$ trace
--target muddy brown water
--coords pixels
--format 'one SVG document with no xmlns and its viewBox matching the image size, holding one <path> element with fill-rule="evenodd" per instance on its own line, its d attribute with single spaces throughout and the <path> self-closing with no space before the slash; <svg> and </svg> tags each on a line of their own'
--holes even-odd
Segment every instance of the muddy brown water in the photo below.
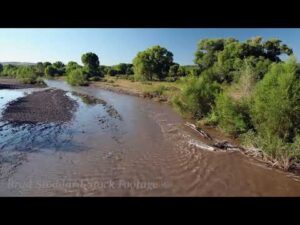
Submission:
<svg viewBox="0 0 300 225">
<path fill-rule="evenodd" d="M 184 120 L 166 104 L 159 103 L 136 97 L 125 95 L 90 87 L 71 87 L 62 81 L 47 80 L 48 86 L 69 91 L 68 96 L 76 100 L 79 106 L 71 122 L 60 124 L 51 123 L 45 124 L 15 126 L 1 121 L 0 129 L 0 196 L 7 196 L 300 196 L 300 183 L 297 177 L 268 167 L 237 152 L 212 152 L 193 147 L 188 143 L 192 140 L 201 141 L 190 129 L 184 126 Z M 0 109 L 4 109 L 6 103 L 24 95 L 24 91 L 29 93 L 36 90 L 0 90 Z M 85 101 L 77 95 L 72 95 L 72 90 L 99 98 L 107 102 L 106 106 Z M 118 112 L 119 116 L 115 116 L 110 113 L 111 108 Z"/>
</svg>

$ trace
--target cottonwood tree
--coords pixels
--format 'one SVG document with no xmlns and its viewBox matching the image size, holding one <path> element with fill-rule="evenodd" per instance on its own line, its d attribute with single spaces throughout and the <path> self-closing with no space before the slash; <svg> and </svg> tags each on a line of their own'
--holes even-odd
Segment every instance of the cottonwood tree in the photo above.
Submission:
<svg viewBox="0 0 300 225">
<path fill-rule="evenodd" d="M 167 75 L 169 71 L 170 67 L 173 63 L 173 54 L 165 48 L 158 45 L 147 49 L 145 51 L 139 52 L 133 61 L 135 76 L 137 80 L 141 79 L 142 80 L 153 80 L 154 77 L 160 80 L 164 79 Z"/>
<path fill-rule="evenodd" d="M 84 63 L 84 68 L 83 68 L 85 73 L 86 73 L 88 77 L 98 76 L 102 76 L 100 68 L 100 62 L 98 57 L 95 53 L 89 52 L 84 54 L 83 54 L 81 58 L 83 65 Z"/>
</svg>

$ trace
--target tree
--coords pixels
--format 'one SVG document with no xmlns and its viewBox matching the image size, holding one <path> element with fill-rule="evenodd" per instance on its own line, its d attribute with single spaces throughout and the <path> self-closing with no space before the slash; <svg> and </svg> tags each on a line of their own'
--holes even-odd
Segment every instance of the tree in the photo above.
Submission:
<svg viewBox="0 0 300 225">
<path fill-rule="evenodd" d="M 55 67 L 52 65 L 48 66 L 47 66 L 45 70 L 45 73 L 47 76 L 51 76 L 52 77 L 57 75 L 57 71 L 56 67 Z"/>
<path fill-rule="evenodd" d="M 66 72 L 67 74 L 71 72 L 71 71 L 82 67 L 76 62 L 72 61 L 71 61 L 69 62 L 68 63 L 66 67 Z"/>
<path fill-rule="evenodd" d="M 177 77 L 178 76 L 179 64 L 178 63 L 174 63 L 172 66 L 171 65 L 168 73 L 168 76 L 173 77 Z"/>
<path fill-rule="evenodd" d="M 225 82 L 230 83 L 234 80 L 238 70 L 250 61 L 254 62 L 252 67 L 256 67 L 260 77 L 262 78 L 263 73 L 267 71 L 269 65 L 273 62 L 281 62 L 280 56 L 283 54 L 291 55 L 293 51 L 286 44 L 281 44 L 281 40 L 275 39 L 271 39 L 264 42 L 261 37 L 255 37 L 242 42 L 232 38 L 222 39 L 204 39 L 199 42 L 197 50 L 195 54 L 195 63 L 198 65 L 200 73 L 209 70 L 213 71 L 213 75 L 219 83 Z"/>
<path fill-rule="evenodd" d="M 43 65 L 45 69 L 47 66 L 53 65 L 49 62 L 44 62 Z"/>
<path fill-rule="evenodd" d="M 117 75 L 118 73 L 118 71 L 112 68 L 110 68 L 107 73 L 108 75 L 113 76 Z"/>
<path fill-rule="evenodd" d="M 126 71 L 126 75 L 133 75 L 134 73 L 133 66 L 129 66 L 131 67 L 127 67 Z M 131 63 L 131 65 L 132 65 L 132 64 Z"/>
<path fill-rule="evenodd" d="M 148 80 L 152 80 L 154 77 L 160 80 L 164 79 L 167 75 L 169 71 L 170 67 L 173 63 L 173 54 L 165 48 L 161 47 L 159 45 L 146 49 L 145 51 L 139 52 L 133 61 L 135 76 L 136 79 Z"/>
<path fill-rule="evenodd" d="M 0 74 L 1 74 L 3 70 L 3 66 L 0 62 Z"/>
<path fill-rule="evenodd" d="M 38 62 L 35 67 L 35 72 L 36 70 L 37 75 L 42 76 L 43 76 L 45 72 L 45 68 L 43 63 L 42 62 Z"/>
<path fill-rule="evenodd" d="M 109 66 L 100 65 L 100 70 L 102 75 L 104 75 L 108 74 L 109 71 L 111 67 Z"/>
<path fill-rule="evenodd" d="M 127 68 L 128 68 L 128 64 L 124 63 L 121 63 L 117 65 L 116 64 L 115 68 L 118 72 L 120 74 L 126 74 Z"/>
<path fill-rule="evenodd" d="M 277 62 L 281 61 L 279 57 L 281 54 L 285 54 L 290 55 L 293 53 L 292 49 L 288 48 L 286 44 L 282 45 L 281 44 L 282 41 L 277 39 L 271 39 L 267 41 L 263 45 L 265 49 L 265 54 L 266 58 L 271 59 L 269 60 Z"/>
<path fill-rule="evenodd" d="M 100 64 L 98 56 L 94 53 L 90 52 L 83 54 L 81 58 L 82 62 L 84 65 L 84 70 L 86 73 L 88 77 L 98 76 L 102 76 L 100 68 Z"/>
<path fill-rule="evenodd" d="M 53 66 L 56 70 L 56 75 L 59 76 L 63 75 L 66 71 L 66 69 L 64 63 L 60 62 L 62 61 L 58 61 L 54 63 L 53 62 Z"/>
</svg>

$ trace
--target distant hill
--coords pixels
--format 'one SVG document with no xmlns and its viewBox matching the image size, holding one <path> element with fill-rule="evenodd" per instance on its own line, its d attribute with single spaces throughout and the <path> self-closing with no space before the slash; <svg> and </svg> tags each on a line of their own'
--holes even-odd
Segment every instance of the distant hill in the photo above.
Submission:
<svg viewBox="0 0 300 225">
<path fill-rule="evenodd" d="M 21 65 L 25 65 L 29 66 L 30 65 L 34 65 L 37 63 L 23 62 L 0 62 L 0 64 L 5 65 L 11 64 L 12 65 L 18 65 L 16 66 Z"/>
</svg>

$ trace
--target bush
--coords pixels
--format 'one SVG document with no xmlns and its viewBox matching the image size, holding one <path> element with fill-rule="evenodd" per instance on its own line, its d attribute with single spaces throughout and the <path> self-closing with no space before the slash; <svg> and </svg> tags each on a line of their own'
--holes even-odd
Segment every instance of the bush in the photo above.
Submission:
<svg viewBox="0 0 300 225">
<path fill-rule="evenodd" d="M 37 75 L 32 67 L 26 66 L 22 66 L 24 67 L 19 67 L 16 74 L 16 78 L 22 82 L 22 83 L 27 84 L 35 84 L 37 81 L 38 76 Z"/>
<path fill-rule="evenodd" d="M 76 70 L 72 70 L 67 76 L 67 81 L 70 85 L 74 86 L 78 85 L 80 86 L 84 86 L 88 85 L 87 75 L 83 73 L 82 69 L 74 69 Z"/>
<path fill-rule="evenodd" d="M 260 132 L 267 131 L 284 140 L 289 142 L 293 140 L 293 139 L 299 131 L 300 127 L 300 82 L 299 75 L 296 73 L 297 69 L 297 65 L 295 61 L 291 60 L 286 63 L 274 64 L 265 76 L 262 81 L 259 82 L 254 93 L 253 104 L 251 111 L 251 115 L 256 128 Z"/>
<path fill-rule="evenodd" d="M 255 133 L 252 137 L 252 144 L 261 149 L 262 149 L 263 153 L 272 159 L 279 161 L 287 169 L 291 164 L 291 160 L 299 160 L 300 152 L 299 138 L 300 120 L 300 82 L 299 75 L 297 71 L 297 65 L 295 59 L 290 59 L 288 62 L 284 63 L 273 64 L 269 71 L 257 85 L 253 94 L 250 111 L 252 120 L 254 125 Z"/>
<path fill-rule="evenodd" d="M 210 111 L 214 103 L 215 97 L 220 90 L 219 85 L 215 82 L 210 82 L 207 76 L 203 76 L 197 77 L 193 76 L 189 76 L 181 79 L 182 85 L 182 89 L 179 95 L 177 95 L 171 100 L 175 106 L 183 115 L 191 117 L 198 119 L 203 117 L 207 115 Z"/>
<path fill-rule="evenodd" d="M 228 92 L 224 92 L 219 94 L 216 100 L 215 106 L 212 111 L 212 112 L 208 121 L 212 123 L 217 124 L 227 133 L 236 135 L 242 133 L 247 132 L 251 125 L 251 121 L 249 113 L 249 107 L 246 101 L 237 101 L 229 96 Z"/>
<path fill-rule="evenodd" d="M 109 69 L 108 71 L 108 75 L 111 76 L 116 76 L 118 73 L 118 71 L 113 69 Z"/>
<path fill-rule="evenodd" d="M 251 128 L 253 127 L 251 120 L 250 113 L 250 104 L 249 102 L 254 88 L 256 83 L 256 75 L 251 67 L 247 66 L 239 72 L 239 78 L 238 82 L 231 85 L 222 93 L 218 95 L 214 106 L 212 112 L 209 116 L 205 122 L 209 124 L 218 125 L 226 132 L 235 135 L 247 132 Z"/>
<path fill-rule="evenodd" d="M 153 91 L 154 94 L 159 96 L 163 95 L 164 92 L 168 90 L 168 88 L 163 85 L 160 85 L 156 87 Z"/>
<path fill-rule="evenodd" d="M 167 77 L 166 76 L 165 81 L 170 82 L 174 82 L 179 78 L 175 77 Z"/>
</svg>

